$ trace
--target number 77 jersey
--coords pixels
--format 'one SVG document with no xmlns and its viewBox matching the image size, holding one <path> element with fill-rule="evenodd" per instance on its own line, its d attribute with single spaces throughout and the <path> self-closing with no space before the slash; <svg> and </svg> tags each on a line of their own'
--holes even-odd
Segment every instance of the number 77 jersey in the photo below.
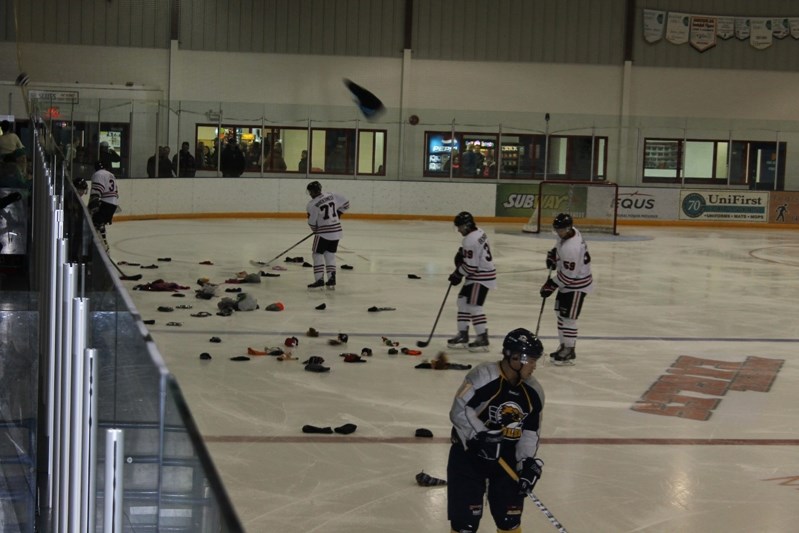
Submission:
<svg viewBox="0 0 799 533">
<path fill-rule="evenodd" d="M 336 193 L 327 193 L 318 196 L 310 200 L 307 205 L 307 215 L 308 223 L 313 233 L 327 240 L 340 240 L 343 236 L 343 232 L 340 220 L 339 215 L 349 209 L 349 201 L 342 196 Z"/>
</svg>

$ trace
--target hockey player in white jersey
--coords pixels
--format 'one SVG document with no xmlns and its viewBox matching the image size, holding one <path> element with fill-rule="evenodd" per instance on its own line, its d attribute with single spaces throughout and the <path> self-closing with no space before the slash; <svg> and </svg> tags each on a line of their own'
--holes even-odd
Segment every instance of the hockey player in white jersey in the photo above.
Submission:
<svg viewBox="0 0 799 533">
<path fill-rule="evenodd" d="M 477 227 L 472 215 L 465 211 L 458 214 L 454 219 L 454 224 L 463 237 L 462 244 L 455 257 L 455 270 L 448 278 L 452 285 L 458 285 L 465 278 L 464 285 L 460 291 L 457 300 L 457 335 L 448 341 L 448 348 L 467 348 L 472 351 L 488 351 L 489 344 L 487 326 L 487 319 L 483 308 L 489 289 L 496 289 L 496 271 L 486 233 Z M 473 342 L 469 342 L 469 322 L 474 326 L 476 337 Z"/>
<path fill-rule="evenodd" d="M 561 213 L 553 219 L 553 229 L 557 236 L 556 246 L 548 252 L 546 262 L 548 269 L 556 271 L 556 275 L 545 283 L 540 290 L 541 297 L 547 298 L 557 290 L 555 308 L 560 345 L 558 349 L 550 354 L 550 360 L 557 365 L 572 365 L 576 356 L 575 347 L 578 335 L 577 321 L 587 294 L 593 290 L 593 281 L 590 263 L 591 259 L 587 245 L 578 229 L 573 226 L 573 219 L 569 214 Z"/>
<path fill-rule="evenodd" d="M 326 287 L 332 289 L 336 287 L 336 260 L 335 256 L 339 240 L 344 236 L 340 220 L 341 215 L 349 209 L 350 205 L 347 199 L 336 193 L 322 193 L 322 186 L 317 180 L 307 184 L 307 191 L 311 197 L 306 209 L 308 223 L 314 235 L 312 247 L 314 282 L 308 285 L 309 288 L 319 288 Z M 323 278 L 327 272 L 327 283 Z"/>
<path fill-rule="evenodd" d="M 115 177 L 112 173 L 105 169 L 103 163 L 99 160 L 94 164 L 95 172 L 91 177 L 91 183 L 90 198 L 88 204 L 88 208 L 91 214 L 93 224 L 102 239 L 106 252 L 109 250 L 106 235 L 106 230 L 105 226 L 111 224 L 114 215 L 118 207 L 119 200 L 119 196 L 115 181 Z"/>
</svg>

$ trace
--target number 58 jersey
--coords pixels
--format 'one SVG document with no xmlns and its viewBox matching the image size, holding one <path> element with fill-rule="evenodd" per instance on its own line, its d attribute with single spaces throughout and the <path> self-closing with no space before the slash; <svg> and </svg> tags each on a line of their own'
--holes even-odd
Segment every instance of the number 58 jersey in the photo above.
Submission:
<svg viewBox="0 0 799 533">
<path fill-rule="evenodd" d="M 458 268 L 459 272 L 465 276 L 466 280 L 465 284 L 474 283 L 478 283 L 490 289 L 494 289 L 497 287 L 496 272 L 491 251 L 486 233 L 482 230 L 478 228 L 463 237 L 462 244 L 463 262 Z"/>
</svg>

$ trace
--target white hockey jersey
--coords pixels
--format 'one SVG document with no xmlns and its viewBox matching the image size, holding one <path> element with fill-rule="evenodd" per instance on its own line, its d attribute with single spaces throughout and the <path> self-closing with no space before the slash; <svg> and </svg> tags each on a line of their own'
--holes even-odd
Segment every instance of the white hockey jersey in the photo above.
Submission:
<svg viewBox="0 0 799 533">
<path fill-rule="evenodd" d="M 593 291 L 593 280 L 590 263 L 591 260 L 587 245 L 578 229 L 574 228 L 574 235 L 566 240 L 556 236 L 557 264 L 557 274 L 553 279 L 557 284 L 561 292 L 573 292 L 578 291 L 588 293 Z"/>
<path fill-rule="evenodd" d="M 490 289 L 494 289 L 497 287 L 496 276 L 496 272 L 491 251 L 486 233 L 482 230 L 478 228 L 463 237 L 462 244 L 463 262 L 458 268 L 459 273 L 465 276 L 465 284 L 478 283 Z"/>
<path fill-rule="evenodd" d="M 314 234 L 328 240 L 340 240 L 343 236 L 343 232 L 339 217 L 339 213 L 343 213 L 349 209 L 350 205 L 348 200 L 342 196 L 336 193 L 324 193 L 310 200 L 307 205 L 307 217 L 309 226 Z"/>
<path fill-rule="evenodd" d="M 102 201 L 114 205 L 118 205 L 119 201 L 119 196 L 115 181 L 115 176 L 110 172 L 104 169 L 100 169 L 91 176 L 91 186 L 90 197 L 98 197 Z"/>
</svg>

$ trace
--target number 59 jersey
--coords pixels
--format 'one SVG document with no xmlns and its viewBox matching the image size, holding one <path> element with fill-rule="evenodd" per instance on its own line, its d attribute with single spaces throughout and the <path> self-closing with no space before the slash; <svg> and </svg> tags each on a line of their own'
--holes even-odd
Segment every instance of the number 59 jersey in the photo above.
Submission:
<svg viewBox="0 0 799 533">
<path fill-rule="evenodd" d="M 561 292 L 578 292 L 590 293 L 593 289 L 593 280 L 590 262 L 591 258 L 586 244 L 580 232 L 574 227 L 574 235 L 566 239 L 557 238 L 556 246 L 557 252 L 557 275 L 555 279 Z"/>
</svg>

